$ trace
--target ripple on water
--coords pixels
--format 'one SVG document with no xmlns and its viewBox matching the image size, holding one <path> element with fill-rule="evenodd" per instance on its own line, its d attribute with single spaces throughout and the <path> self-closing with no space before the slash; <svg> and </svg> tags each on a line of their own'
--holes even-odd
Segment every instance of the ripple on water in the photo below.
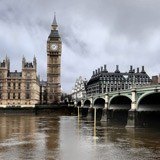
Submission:
<svg viewBox="0 0 160 160">
<path fill-rule="evenodd" d="M 19 141 L 18 141 L 10 139 L 10 140 L 3 142 L 0 143 L 0 147 L 11 147 L 21 145 L 33 143 L 29 141 L 21 141 L 23 142 Z"/>
</svg>

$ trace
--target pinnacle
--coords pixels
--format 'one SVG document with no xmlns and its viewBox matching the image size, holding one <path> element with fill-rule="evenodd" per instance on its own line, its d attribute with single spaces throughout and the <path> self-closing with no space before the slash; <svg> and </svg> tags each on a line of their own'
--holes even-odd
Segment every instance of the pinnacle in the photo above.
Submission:
<svg viewBox="0 0 160 160">
<path fill-rule="evenodd" d="M 56 15 L 55 11 L 54 14 L 54 19 L 52 25 L 56 25 L 57 27 Z"/>
</svg>

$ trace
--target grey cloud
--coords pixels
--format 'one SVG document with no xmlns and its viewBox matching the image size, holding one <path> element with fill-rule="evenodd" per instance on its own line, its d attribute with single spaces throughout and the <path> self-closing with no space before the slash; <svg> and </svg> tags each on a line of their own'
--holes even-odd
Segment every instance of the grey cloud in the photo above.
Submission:
<svg viewBox="0 0 160 160">
<path fill-rule="evenodd" d="M 41 78 L 46 79 L 46 44 L 47 38 L 50 32 L 50 26 L 52 22 L 54 10 L 57 12 L 57 19 L 59 26 L 59 31 L 62 37 L 63 44 L 62 63 L 62 87 L 64 90 L 69 92 L 74 85 L 75 79 L 81 75 L 85 78 L 90 79 L 93 70 L 107 63 L 108 70 L 114 71 L 116 64 L 119 64 L 122 71 L 128 71 L 129 65 L 133 64 L 135 68 L 145 64 L 145 66 L 150 75 L 159 73 L 160 31 L 160 23 L 159 19 L 160 15 L 160 1 L 158 0 L 151 1 L 151 0 L 85 0 L 36 0 L 0 0 L 0 59 L 4 58 L 6 54 L 11 58 L 12 70 L 21 69 L 21 59 L 24 54 L 28 60 L 31 61 L 35 53 L 38 61 L 38 71 L 41 76 Z"/>
</svg>

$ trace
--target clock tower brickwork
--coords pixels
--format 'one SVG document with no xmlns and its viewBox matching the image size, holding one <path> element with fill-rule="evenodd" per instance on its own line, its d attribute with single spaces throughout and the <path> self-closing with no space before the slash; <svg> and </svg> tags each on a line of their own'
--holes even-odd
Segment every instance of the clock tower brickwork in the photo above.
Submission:
<svg viewBox="0 0 160 160">
<path fill-rule="evenodd" d="M 58 31 L 58 26 L 56 21 L 56 17 L 54 14 L 54 19 L 52 24 L 51 27 L 51 31 L 47 41 L 47 103 L 50 104 L 59 103 L 61 98 L 61 85 L 60 81 L 61 73 L 61 61 L 62 45 L 61 38 Z"/>
</svg>

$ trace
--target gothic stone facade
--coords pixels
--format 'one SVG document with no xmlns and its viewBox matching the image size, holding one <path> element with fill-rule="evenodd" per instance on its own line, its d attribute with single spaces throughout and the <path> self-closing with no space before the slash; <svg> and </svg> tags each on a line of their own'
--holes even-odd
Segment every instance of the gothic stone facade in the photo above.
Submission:
<svg viewBox="0 0 160 160">
<path fill-rule="evenodd" d="M 8 57 L 7 57 L 1 62 L 0 63 L 0 107 L 25 107 L 33 107 L 36 105 L 35 104 L 39 103 L 39 96 L 40 92 L 39 85 L 39 80 L 37 76 L 37 64 L 36 59 L 34 56 L 33 62 L 26 62 L 26 60 L 23 56 L 22 63 L 22 72 L 16 72 L 18 71 L 12 72 L 10 70 L 10 61 Z"/>
<path fill-rule="evenodd" d="M 87 80 L 82 78 L 81 76 L 76 80 L 74 88 L 72 90 L 71 97 L 72 95 L 72 100 L 82 99 L 82 98 L 86 97 L 86 88 Z"/>
<path fill-rule="evenodd" d="M 47 41 L 47 103 L 50 104 L 55 103 L 59 103 L 61 99 L 61 86 L 60 82 L 61 68 L 61 59 L 62 45 L 61 38 L 58 31 L 58 26 L 56 21 L 56 17 L 54 15 L 54 19 L 51 27 L 51 31 Z"/>
<path fill-rule="evenodd" d="M 10 61 L 8 57 L 0 63 L 0 107 L 8 107 L 13 106 L 18 107 L 34 107 L 36 103 L 37 104 L 48 104 L 59 103 L 61 99 L 61 86 L 60 82 L 61 68 L 61 59 L 62 45 L 61 38 L 58 31 L 58 26 L 56 21 L 56 17 L 54 15 L 54 19 L 53 22 L 51 26 L 51 31 L 47 41 L 47 81 L 42 81 L 40 82 L 37 76 L 37 64 L 36 59 L 34 56 L 33 62 L 26 62 L 26 58 L 23 58 L 22 63 L 22 72 L 16 72 L 18 71 L 12 72 L 10 70 Z"/>
</svg>

